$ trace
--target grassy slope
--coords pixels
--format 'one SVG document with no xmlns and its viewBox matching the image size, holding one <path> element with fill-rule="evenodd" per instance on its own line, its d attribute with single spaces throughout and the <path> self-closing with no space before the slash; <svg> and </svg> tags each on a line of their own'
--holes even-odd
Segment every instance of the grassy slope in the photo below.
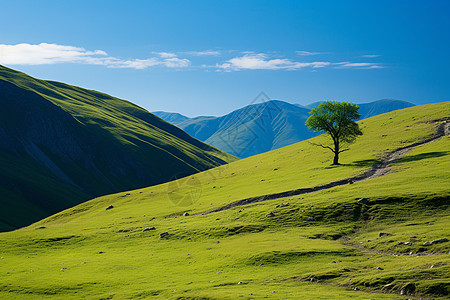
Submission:
<svg viewBox="0 0 450 300">
<path fill-rule="evenodd" d="M 450 102 L 400 110 L 361 121 L 364 134 L 342 157 L 343 166 L 329 167 L 331 154 L 303 142 L 203 172 L 178 181 L 138 190 L 98 198 L 50 217 L 27 228 L 0 235 L 0 298 L 40 299 L 50 297 L 106 299 L 119 299 L 155 297 L 177 299 L 243 298 L 316 299 L 398 299 L 402 287 L 414 281 L 417 293 L 433 299 L 448 293 L 450 273 L 449 242 L 423 247 L 423 242 L 449 236 L 450 221 L 449 210 L 450 181 L 449 136 L 416 148 L 394 164 L 392 174 L 316 193 L 258 203 L 206 215 L 180 216 L 182 212 L 203 212 L 243 198 L 322 184 L 364 172 L 383 153 L 430 137 L 441 122 L 432 121 L 450 116 Z M 370 199 L 370 206 L 355 203 L 361 196 Z M 396 245 L 401 241 L 410 241 L 411 236 L 416 236 L 411 245 Z M 160 239 L 158 234 L 165 231 L 172 235 L 167 239 Z M 390 232 L 392 236 L 378 237 L 379 231 Z M 141 231 L 148 226 L 156 226 L 156 231 Z M 112 210 L 104 210 L 110 204 L 115 205 Z M 315 217 L 314 221 L 307 221 L 307 217 Z"/>
<path fill-rule="evenodd" d="M 100 195 L 156 184 L 213 167 L 237 159 L 191 137 L 176 127 L 171 125 L 132 103 L 94 91 L 51 81 L 39 80 L 17 71 L 0 66 L 0 103 L 2 107 L 0 114 L 0 192 L 2 196 L 0 200 L 0 230 L 9 230 L 26 225 L 66 208 Z M 64 177 L 56 173 L 30 153 L 31 143 L 48 157 L 48 161 L 57 166 Z"/>
</svg>

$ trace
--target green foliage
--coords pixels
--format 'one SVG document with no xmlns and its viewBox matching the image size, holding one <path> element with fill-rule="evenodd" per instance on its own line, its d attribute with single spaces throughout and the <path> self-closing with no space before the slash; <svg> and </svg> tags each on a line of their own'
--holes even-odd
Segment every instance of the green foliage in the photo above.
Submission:
<svg viewBox="0 0 450 300">
<path fill-rule="evenodd" d="M 330 149 L 334 154 L 333 165 L 339 165 L 339 154 L 348 149 L 343 149 L 341 148 L 344 143 L 353 143 L 358 135 L 363 135 L 358 125 L 355 121 L 362 116 L 358 113 L 359 106 L 351 103 L 326 101 L 321 103 L 318 107 L 314 108 L 309 112 L 311 116 L 307 119 L 305 124 L 311 129 L 317 132 L 324 131 L 333 139 L 333 147 L 320 145 L 322 147 Z"/>
</svg>

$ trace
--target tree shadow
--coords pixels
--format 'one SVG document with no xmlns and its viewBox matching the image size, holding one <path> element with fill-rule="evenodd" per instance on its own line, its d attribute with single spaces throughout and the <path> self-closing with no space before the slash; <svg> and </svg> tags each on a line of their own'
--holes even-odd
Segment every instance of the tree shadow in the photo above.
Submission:
<svg viewBox="0 0 450 300">
<path fill-rule="evenodd" d="M 324 168 L 327 169 L 331 169 L 341 167 L 370 167 L 374 165 L 376 163 L 380 162 L 380 160 L 373 159 L 369 159 L 367 160 L 363 160 L 355 161 L 351 163 L 346 164 L 344 163 L 337 165 L 330 165 Z"/>
<path fill-rule="evenodd" d="M 380 161 L 381 160 L 371 159 L 366 159 L 368 160 L 363 160 L 355 161 L 349 164 L 343 164 L 343 166 L 360 167 L 370 167 L 374 165 L 375 163 L 379 163 Z"/>
<path fill-rule="evenodd" d="M 450 151 L 443 151 L 439 152 L 431 152 L 418 154 L 401 158 L 393 162 L 395 163 L 399 163 L 410 162 L 433 158 L 445 156 L 450 154 Z"/>
</svg>

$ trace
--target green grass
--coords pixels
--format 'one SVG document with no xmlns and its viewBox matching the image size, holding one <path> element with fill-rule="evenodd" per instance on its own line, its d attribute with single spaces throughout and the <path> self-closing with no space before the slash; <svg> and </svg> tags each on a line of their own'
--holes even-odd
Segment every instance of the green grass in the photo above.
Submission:
<svg viewBox="0 0 450 300">
<path fill-rule="evenodd" d="M 427 246 L 421 245 L 426 241 L 449 237 L 450 219 L 449 208 L 450 180 L 449 137 L 443 137 L 434 142 L 418 146 L 393 165 L 390 174 L 380 177 L 314 193 L 261 202 L 204 215 L 196 215 L 248 197 L 319 185 L 363 173 L 386 152 L 431 137 L 442 121 L 432 121 L 450 116 L 450 102 L 409 108 L 361 121 L 364 134 L 342 157 L 342 166 L 331 167 L 331 153 L 303 142 L 196 174 L 178 181 L 98 198 L 59 213 L 23 229 L 0 235 L 0 298 L 29 299 L 63 298 L 72 299 L 142 299 L 154 297 L 164 299 L 251 299 L 255 298 L 294 299 L 403 299 L 419 297 L 426 299 L 446 298 L 449 292 L 450 274 L 450 242 Z M 414 285 L 414 295 L 400 295 L 402 288 Z M 358 204 L 356 200 L 363 197 L 369 199 L 369 205 Z M 159 234 L 167 231 L 171 235 L 161 240 Z M 155 225 L 156 230 L 143 232 L 142 229 Z M 386 232 L 393 235 L 379 237 L 379 232 Z M 187 211 L 192 214 L 186 217 L 180 216 Z M 317 136 L 315 143 L 325 138 Z M 397 244 L 412 241 L 411 245 Z M 113 209 L 105 210 L 111 204 Z"/>
</svg>

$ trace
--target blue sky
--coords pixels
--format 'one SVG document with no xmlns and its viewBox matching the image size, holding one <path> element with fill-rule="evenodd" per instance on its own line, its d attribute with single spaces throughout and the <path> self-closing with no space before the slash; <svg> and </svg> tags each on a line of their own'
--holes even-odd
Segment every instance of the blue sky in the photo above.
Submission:
<svg viewBox="0 0 450 300">
<path fill-rule="evenodd" d="M 159 110 L 179 112 L 188 116 L 207 115 L 221 115 L 248 104 L 263 90 L 271 98 L 293 103 L 306 104 L 321 100 L 335 100 L 362 103 L 384 98 L 397 98 L 420 104 L 450 100 L 450 60 L 448 56 L 450 48 L 450 1 L 65 1 L 18 1 L 1 1 L 0 36 L 0 64 L 23 71 L 35 77 L 59 81 L 101 91 L 133 102 L 151 111 Z"/>
</svg>

